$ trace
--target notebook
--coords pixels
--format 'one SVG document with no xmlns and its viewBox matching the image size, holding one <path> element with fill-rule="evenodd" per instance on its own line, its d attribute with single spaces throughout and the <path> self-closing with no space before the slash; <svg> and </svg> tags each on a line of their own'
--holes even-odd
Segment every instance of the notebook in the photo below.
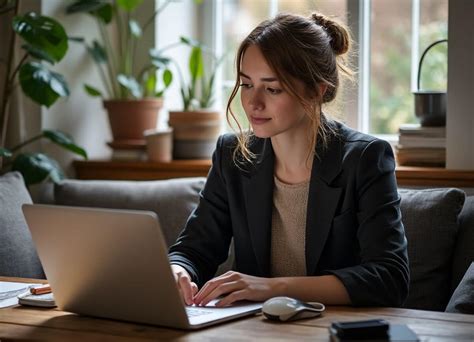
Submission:
<svg viewBox="0 0 474 342">
<path fill-rule="evenodd" d="M 238 303 L 230 307 L 222 308 L 213 307 L 213 303 L 205 307 L 187 307 L 182 300 L 176 286 L 167 255 L 167 249 L 156 214 L 152 212 L 26 204 L 22 208 L 40 259 L 53 292 L 56 304 L 61 310 L 98 317 L 185 329 L 195 329 L 259 312 L 263 304 L 254 302 Z"/>
</svg>

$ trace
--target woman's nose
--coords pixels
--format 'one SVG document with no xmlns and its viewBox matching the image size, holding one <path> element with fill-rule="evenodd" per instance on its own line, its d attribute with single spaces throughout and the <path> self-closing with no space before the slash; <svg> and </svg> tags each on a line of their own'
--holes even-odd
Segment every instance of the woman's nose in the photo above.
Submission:
<svg viewBox="0 0 474 342">
<path fill-rule="evenodd" d="M 260 92 L 256 90 L 250 95 L 249 102 L 250 107 L 254 110 L 260 110 L 264 109 L 265 105 Z"/>
</svg>

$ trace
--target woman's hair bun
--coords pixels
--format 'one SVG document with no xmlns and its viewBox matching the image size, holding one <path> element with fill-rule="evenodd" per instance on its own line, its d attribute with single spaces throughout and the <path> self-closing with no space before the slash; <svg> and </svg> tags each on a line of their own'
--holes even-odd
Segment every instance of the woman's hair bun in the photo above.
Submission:
<svg viewBox="0 0 474 342">
<path fill-rule="evenodd" d="M 330 36 L 331 40 L 330 42 L 332 49 L 336 55 L 340 55 L 344 54 L 349 51 L 350 45 L 350 37 L 349 32 L 344 25 L 322 14 L 318 13 L 312 13 L 311 18 L 314 22 L 322 27 L 327 33 Z"/>
</svg>

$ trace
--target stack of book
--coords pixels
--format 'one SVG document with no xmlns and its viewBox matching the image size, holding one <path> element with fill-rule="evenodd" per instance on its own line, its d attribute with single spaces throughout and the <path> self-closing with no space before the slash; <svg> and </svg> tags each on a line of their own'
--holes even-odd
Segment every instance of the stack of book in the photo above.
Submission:
<svg viewBox="0 0 474 342">
<path fill-rule="evenodd" d="M 396 152 L 398 165 L 405 166 L 437 166 L 444 167 L 446 163 L 446 126 L 434 127 L 425 127 L 418 124 L 406 124 L 399 127 L 399 143 L 396 148 Z"/>
<path fill-rule="evenodd" d="M 146 145 L 145 140 L 138 139 L 136 140 L 115 140 L 106 144 L 112 149 L 112 160 L 147 160 Z"/>
</svg>

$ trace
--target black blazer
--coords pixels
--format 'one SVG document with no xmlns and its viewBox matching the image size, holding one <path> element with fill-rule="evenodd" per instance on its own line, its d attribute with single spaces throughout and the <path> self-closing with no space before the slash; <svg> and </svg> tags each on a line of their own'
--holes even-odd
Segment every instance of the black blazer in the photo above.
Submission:
<svg viewBox="0 0 474 342">
<path fill-rule="evenodd" d="M 408 293 L 409 275 L 406 240 L 400 212 L 400 198 L 397 191 L 394 156 L 390 145 L 385 141 L 357 132 L 338 122 L 329 121 L 337 134 L 331 136 L 326 150 L 319 146 L 317 155 L 314 159 L 310 182 L 307 214 L 305 252 L 307 274 L 311 276 L 333 274 L 341 280 L 348 292 L 353 305 L 401 306 Z M 227 260 L 230 241 L 234 238 L 235 250 L 235 270 L 246 274 L 264 277 L 270 277 L 271 222 L 274 180 L 274 155 L 270 139 L 254 138 L 250 149 L 259 155 L 253 165 L 238 167 L 234 164 L 232 154 L 236 144 L 236 135 L 226 134 L 219 138 L 206 184 L 200 195 L 199 205 L 191 215 L 177 241 L 170 249 L 169 262 L 183 266 L 200 286 L 213 277 L 219 264 Z"/>
</svg>

